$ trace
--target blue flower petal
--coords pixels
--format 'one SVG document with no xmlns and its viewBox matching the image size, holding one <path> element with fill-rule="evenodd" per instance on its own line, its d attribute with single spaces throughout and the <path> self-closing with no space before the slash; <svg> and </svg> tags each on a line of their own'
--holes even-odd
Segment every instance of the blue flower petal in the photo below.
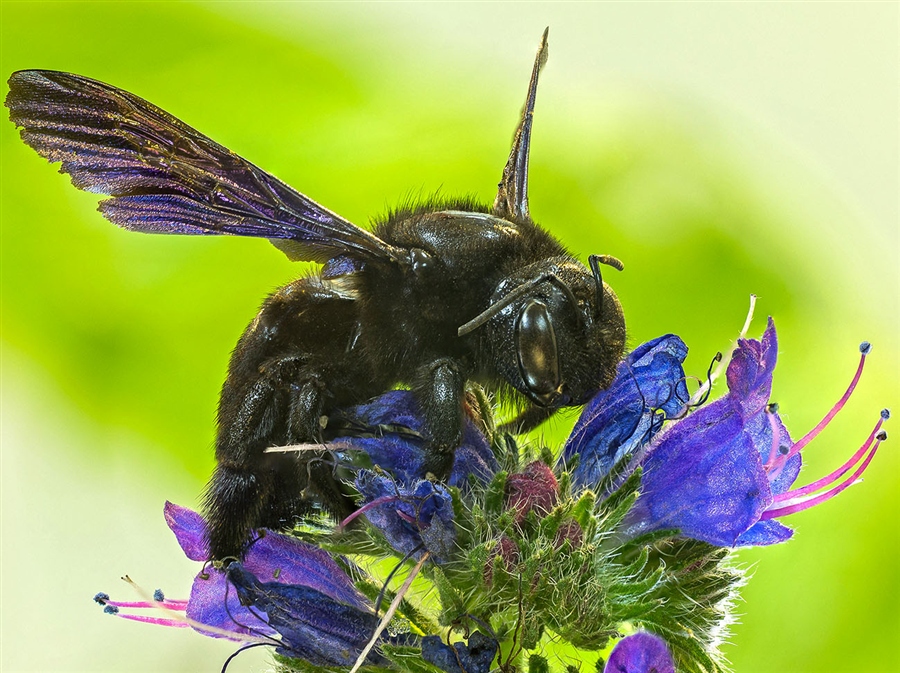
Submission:
<svg viewBox="0 0 900 673">
<path fill-rule="evenodd" d="M 396 483 L 386 475 L 362 469 L 357 475 L 356 486 L 366 504 L 375 503 L 365 508 L 365 515 L 371 524 L 380 529 L 394 549 L 405 556 L 421 545 L 422 549 L 413 557 L 418 558 L 425 551 L 430 551 L 437 562 L 445 560 L 452 554 L 455 547 L 455 526 L 453 517 L 452 498 L 447 490 L 427 480 L 422 480 L 410 486 Z"/>
<path fill-rule="evenodd" d="M 771 492 L 776 495 L 783 493 L 789 490 L 798 477 L 802 464 L 801 454 L 797 453 L 787 461 L 779 473 L 775 476 L 769 475 Z"/>
<path fill-rule="evenodd" d="M 772 519 L 759 521 L 739 536 L 734 546 L 764 546 L 783 542 L 791 538 L 793 534 L 793 530 Z"/>
<path fill-rule="evenodd" d="M 204 562 L 209 559 L 209 548 L 206 536 L 206 522 L 199 513 L 167 501 L 164 507 L 164 515 L 168 526 L 174 533 L 179 544 L 187 557 L 192 560 Z"/>
<path fill-rule="evenodd" d="M 744 431 L 750 438 L 760 457 L 761 464 L 765 465 L 772 457 L 773 452 L 777 453 L 788 450 L 793 443 L 789 433 L 777 412 L 767 413 L 764 409 L 744 418 Z M 773 480 L 770 475 L 770 489 L 774 495 L 788 490 L 798 476 L 802 463 L 802 456 L 798 453 L 787 461 L 778 475 Z M 737 397 L 731 396 L 732 402 L 745 413 L 746 410 Z M 773 443 L 773 424 L 777 435 L 777 441 Z"/>
<path fill-rule="evenodd" d="M 241 604 L 238 594 L 230 584 L 224 572 L 211 567 L 195 577 L 186 609 L 185 616 L 196 622 L 237 634 L 250 635 L 275 635 L 275 630 L 268 626 L 266 614 L 259 611 L 253 612 Z M 208 636 L 226 638 L 223 634 L 206 631 L 199 627 L 193 627 Z"/>
<path fill-rule="evenodd" d="M 761 341 L 750 339 L 740 339 L 737 348 L 734 352 L 727 368 L 727 381 L 730 395 L 737 401 L 744 416 L 748 417 L 763 411 L 768 403 L 771 395 L 772 378 L 777 358 L 777 338 L 773 321 L 770 316 Z"/>
<path fill-rule="evenodd" d="M 495 639 L 485 635 L 478 631 L 474 631 L 466 643 L 458 642 L 450 646 L 445 644 L 439 636 L 427 636 L 422 639 L 422 658 L 448 673 L 489 673 L 493 661 L 499 650 L 499 645 Z"/>
<path fill-rule="evenodd" d="M 412 392 L 405 390 L 397 390 L 385 394 L 368 403 L 345 410 L 343 415 L 357 424 L 377 431 L 377 437 L 341 437 L 341 442 L 366 452 L 374 464 L 393 474 L 395 478 L 408 485 L 425 478 L 425 422 L 419 405 Z M 488 482 L 498 470 L 499 466 L 486 438 L 467 417 L 463 429 L 463 439 L 455 454 L 454 463 L 448 483 L 453 486 L 465 486 L 471 473 L 481 482 Z M 400 428 L 405 428 L 413 432 L 399 432 Z M 399 429 L 392 433 L 391 428 Z"/>
<path fill-rule="evenodd" d="M 756 523 L 771 501 L 771 490 L 751 435 L 745 432 L 741 414 L 728 396 L 707 405 L 673 426 L 649 452 L 643 467 L 641 494 L 625 521 L 631 535 L 667 528 L 678 528 L 682 535 L 720 546 L 733 546 L 742 533 Z"/>
<path fill-rule="evenodd" d="M 243 602 L 266 613 L 270 625 L 282 636 L 282 645 L 276 650 L 283 655 L 302 658 L 316 665 L 328 665 L 349 666 L 353 664 L 377 627 L 379 620 L 373 613 L 340 603 L 310 587 L 276 582 L 261 582 L 237 561 L 228 566 L 227 575 Z M 366 660 L 376 664 L 385 662 L 381 656 L 374 652 Z"/>
<path fill-rule="evenodd" d="M 325 550 L 287 535 L 266 531 L 264 535 L 249 546 L 244 559 L 244 567 L 262 581 L 277 581 L 282 584 L 301 585 L 314 589 L 339 602 L 361 608 L 367 607 L 369 603 L 356 589 L 352 580 Z"/>
<path fill-rule="evenodd" d="M 578 464 L 573 474 L 573 481 L 577 486 L 588 488 L 599 482 L 617 461 L 627 453 L 634 453 L 660 430 L 662 418 L 655 411 L 661 409 L 666 417 L 676 416 L 689 398 L 682 365 L 688 350 L 683 341 L 675 335 L 665 335 L 644 344 L 636 349 L 618 366 L 617 375 L 610 387 L 596 395 L 585 408 L 564 448 L 563 461 L 570 462 L 578 455 Z"/>
<path fill-rule="evenodd" d="M 768 406 L 777 354 L 777 338 L 773 322 L 770 318 L 762 340 L 741 339 L 728 366 L 729 392 L 721 399 L 706 406 L 677 423 L 649 447 L 644 461 L 641 494 L 626 520 L 629 535 L 666 528 L 677 528 L 686 536 L 722 546 L 774 544 L 791 537 L 791 530 L 781 525 L 760 521 L 760 517 L 773 502 L 773 495 L 787 491 L 799 473 L 801 462 L 799 454 L 791 458 L 780 470 L 768 474 L 764 466 L 792 446 L 790 435 L 774 408 Z"/>
<path fill-rule="evenodd" d="M 369 603 L 356 589 L 351 579 L 325 550 L 287 535 L 261 530 L 260 537 L 250 544 L 245 554 L 244 567 L 254 575 L 265 580 L 276 580 L 281 584 L 305 586 L 341 603 L 361 609 L 368 609 Z M 249 634 L 254 632 L 273 633 L 265 624 L 266 615 L 257 610 L 254 614 L 241 605 L 234 589 L 229 587 L 224 573 L 209 565 L 195 577 L 186 610 L 187 617 L 197 622 L 230 631 L 237 634 Z M 201 515 L 189 509 L 167 502 L 164 511 L 167 522 L 188 558 L 198 561 L 208 561 L 208 545 L 206 541 L 206 523 Z"/>
<path fill-rule="evenodd" d="M 604 673 L 674 673 L 675 669 L 672 657 L 664 640 L 656 635 L 645 632 L 638 632 L 621 640 L 614 648 L 604 668 Z"/>
</svg>

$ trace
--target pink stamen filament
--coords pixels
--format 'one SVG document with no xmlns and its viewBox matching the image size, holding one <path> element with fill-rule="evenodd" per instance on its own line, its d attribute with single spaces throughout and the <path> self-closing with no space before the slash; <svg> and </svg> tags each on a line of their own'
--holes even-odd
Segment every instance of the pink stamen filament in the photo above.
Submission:
<svg viewBox="0 0 900 673">
<path fill-rule="evenodd" d="M 399 496 L 393 495 L 386 496 L 383 496 L 374 500 L 355 511 L 340 523 L 340 528 L 343 528 L 356 518 L 370 509 L 399 499 Z"/>
<path fill-rule="evenodd" d="M 858 450 L 839 468 L 828 475 L 803 487 L 782 493 L 774 496 L 773 503 L 779 503 L 803 497 L 829 485 L 836 481 L 850 470 L 867 452 L 883 424 L 884 419 L 880 418 L 868 437 Z"/>
<path fill-rule="evenodd" d="M 788 453 L 784 455 L 783 460 L 778 462 L 783 463 L 798 453 L 827 426 L 837 413 L 842 409 L 854 390 L 861 376 L 866 358 L 866 353 L 862 353 L 857 370 L 848 388 L 844 394 L 823 419 L 810 431 L 793 445 Z"/>
<path fill-rule="evenodd" d="M 149 602 L 145 601 L 139 602 L 125 602 L 108 600 L 104 601 L 103 605 L 111 605 L 120 608 L 154 609 L 161 608 L 178 611 L 186 611 L 187 600 L 167 600 L 158 602 Z"/>
<path fill-rule="evenodd" d="M 190 627 L 202 633 L 212 634 L 240 642 L 273 644 L 272 639 L 232 631 L 208 625 L 186 617 L 180 614 L 172 618 L 155 617 L 115 612 L 113 616 L 133 621 L 169 627 L 185 628 Z M 139 604 L 143 607 L 163 607 L 162 603 L 155 604 L 149 603 L 145 605 Z M 118 606 L 123 604 L 110 601 L 105 604 Z"/>
<path fill-rule="evenodd" d="M 849 478 L 835 487 L 816 496 L 809 496 L 793 500 L 779 508 L 766 510 L 760 518 L 764 520 L 784 516 L 808 509 L 832 498 L 857 481 L 860 476 L 868 466 L 875 454 L 882 440 L 880 435 L 865 459 Z"/>
<path fill-rule="evenodd" d="M 417 527 L 419 527 L 418 521 L 417 517 L 408 514 L 398 509 L 396 512 L 398 516 L 406 522 Z"/>
<path fill-rule="evenodd" d="M 143 615 L 137 615 L 118 613 L 115 615 L 128 620 L 164 626 L 183 628 L 187 628 L 191 626 L 188 622 L 179 620 L 145 616 Z"/>
<path fill-rule="evenodd" d="M 166 626 L 181 627 L 190 627 L 204 634 L 211 634 L 240 642 L 248 643 L 273 644 L 273 638 L 241 633 L 209 625 L 190 618 L 183 614 L 189 601 L 179 600 L 156 601 L 127 575 L 121 578 L 132 586 L 146 600 L 138 603 L 129 604 L 137 609 L 151 608 L 158 609 L 171 616 L 167 619 L 142 615 L 125 614 L 119 611 L 113 612 L 114 616 L 129 620 Z M 101 604 L 118 608 L 129 605 L 128 602 L 111 601 L 106 598 Z"/>
</svg>

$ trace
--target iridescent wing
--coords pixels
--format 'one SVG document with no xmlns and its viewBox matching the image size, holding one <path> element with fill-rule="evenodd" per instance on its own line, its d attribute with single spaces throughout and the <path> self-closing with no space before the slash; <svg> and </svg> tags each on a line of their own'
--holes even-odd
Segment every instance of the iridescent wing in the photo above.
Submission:
<svg viewBox="0 0 900 673">
<path fill-rule="evenodd" d="M 30 70 L 13 73 L 9 81 L 10 91 L 6 99 L 12 121 L 21 128 L 22 140 L 51 162 L 62 162 L 61 171 L 69 174 L 76 188 L 113 197 L 100 202 L 99 210 L 107 219 L 124 228 L 142 232 L 204 235 L 225 234 L 269 238 L 291 258 L 322 262 L 342 254 L 365 260 L 398 260 L 402 253 L 370 233 L 350 223 L 154 105 L 130 93 L 92 79 L 63 72 Z"/>
<path fill-rule="evenodd" d="M 521 118 L 515 133 L 512 148 L 500 182 L 498 192 L 493 205 L 493 214 L 502 218 L 516 220 L 530 220 L 528 197 L 528 170 L 532 124 L 539 75 L 548 58 L 548 37 L 549 27 L 543 33 L 536 57 Z"/>
</svg>

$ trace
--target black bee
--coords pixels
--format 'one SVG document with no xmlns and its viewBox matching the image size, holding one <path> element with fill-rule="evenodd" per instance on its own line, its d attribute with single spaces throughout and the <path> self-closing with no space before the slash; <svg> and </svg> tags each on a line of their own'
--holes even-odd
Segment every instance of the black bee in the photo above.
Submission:
<svg viewBox="0 0 900 673">
<path fill-rule="evenodd" d="M 530 217 L 527 192 L 529 147 L 538 76 L 547 55 L 545 30 L 531 76 L 526 102 L 494 204 L 488 208 L 468 200 L 436 199 L 395 212 L 369 232 L 355 226 L 145 100 L 104 83 L 68 73 L 34 70 L 13 73 L 6 104 L 24 142 L 70 175 L 75 187 L 111 196 L 98 206 L 105 218 L 126 229 L 150 233 L 229 234 L 267 238 L 292 259 L 324 263 L 320 271 L 290 283 L 267 298 L 235 347 L 219 404 L 215 470 L 205 496 L 212 559 L 239 556 L 253 527 L 283 528 L 316 505 L 342 518 L 355 508 L 342 489 L 327 451 L 296 453 L 266 452 L 269 447 L 322 441 L 324 420 L 332 410 L 364 402 L 398 385 L 408 385 L 419 399 L 428 430 L 426 472 L 441 480 L 448 475 L 461 434 L 467 380 L 506 391 L 526 404 L 516 422 L 519 429 L 533 428 L 563 406 L 582 404 L 611 382 L 625 343 L 624 319 L 618 299 L 601 278 L 600 263 L 622 269 L 615 257 L 590 256 L 588 269 Z"/>
</svg>

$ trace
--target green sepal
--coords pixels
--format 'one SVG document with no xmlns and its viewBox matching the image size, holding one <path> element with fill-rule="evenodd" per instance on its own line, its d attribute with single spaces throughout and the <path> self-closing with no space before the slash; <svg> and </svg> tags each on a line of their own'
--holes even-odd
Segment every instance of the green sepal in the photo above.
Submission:
<svg viewBox="0 0 900 673">
<path fill-rule="evenodd" d="M 553 453 L 547 445 L 542 445 L 539 454 L 539 460 L 545 464 L 552 469 L 556 461 Z"/>
<path fill-rule="evenodd" d="M 593 488 L 596 493 L 606 495 L 618 490 L 621 484 L 629 475 L 630 464 L 633 456 L 629 452 L 613 465 L 607 474 L 603 476 L 599 482 Z M 574 470 L 574 466 L 570 469 Z"/>
<path fill-rule="evenodd" d="M 585 534 L 586 539 L 594 536 L 591 529 L 595 526 L 594 516 L 594 512 L 596 505 L 596 494 L 590 490 L 585 490 L 579 497 L 572 508 L 570 514 L 581 527 Z"/>
<path fill-rule="evenodd" d="M 406 620 L 412 628 L 412 631 L 418 635 L 427 635 L 437 631 L 438 625 L 410 601 L 403 597 L 398 606 L 396 616 Z M 381 613 L 383 613 L 396 596 L 396 592 L 387 588 L 382 591 L 382 587 L 370 579 L 364 578 L 354 583 L 360 592 L 375 605 L 381 595 Z"/>
<path fill-rule="evenodd" d="M 624 558 L 634 553 L 636 549 L 648 548 L 656 545 L 656 543 L 673 538 L 678 536 L 680 531 L 674 528 L 647 532 L 621 544 L 618 548 L 617 553 Z"/>
<path fill-rule="evenodd" d="M 663 563 L 657 570 L 651 573 L 646 577 L 637 581 L 628 581 L 607 587 L 607 593 L 610 597 L 619 596 L 638 596 L 650 593 L 655 588 L 659 585 L 664 576 L 666 569 Z M 623 621 L 629 619 L 629 617 L 620 617 Z"/>
<path fill-rule="evenodd" d="M 638 467 L 634 471 L 618 488 L 602 501 L 601 506 L 605 512 L 610 512 L 618 510 L 621 506 L 623 502 L 629 501 L 633 502 L 638 493 L 642 472 L 642 468 Z M 598 492 L 603 492 L 598 489 Z"/>
<path fill-rule="evenodd" d="M 484 510 L 487 515 L 497 515 L 502 512 L 504 504 L 506 482 L 509 474 L 505 471 L 500 471 L 494 477 L 489 484 L 484 495 Z"/>
<path fill-rule="evenodd" d="M 443 626 L 449 626 L 466 614 L 463 599 L 440 567 L 434 566 L 431 571 L 431 577 L 437 589 L 441 604 L 441 613 L 439 619 L 439 623 Z"/>
<path fill-rule="evenodd" d="M 549 673 L 549 665 L 546 658 L 538 654 L 530 654 L 528 661 L 528 673 Z"/>
</svg>

